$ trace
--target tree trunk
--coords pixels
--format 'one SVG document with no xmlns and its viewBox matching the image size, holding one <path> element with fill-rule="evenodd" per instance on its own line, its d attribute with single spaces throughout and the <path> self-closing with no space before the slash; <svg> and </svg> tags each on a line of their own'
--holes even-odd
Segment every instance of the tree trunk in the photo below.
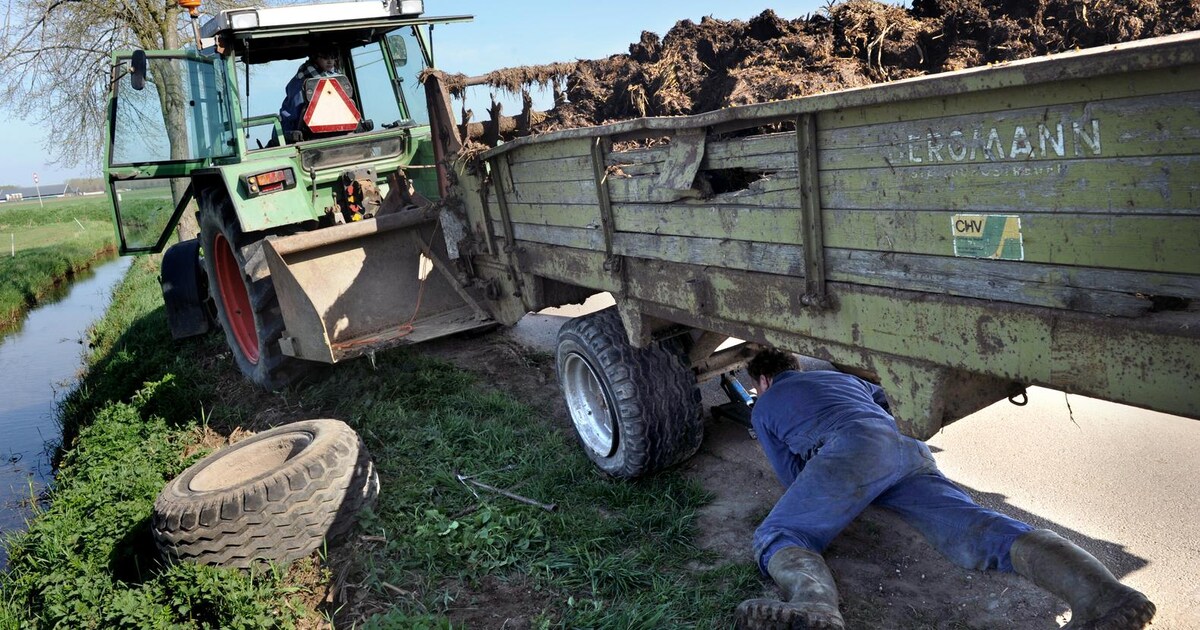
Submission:
<svg viewBox="0 0 1200 630">
<path fill-rule="evenodd" d="M 171 160 L 185 160 L 192 156 L 187 133 L 187 101 L 194 97 L 184 85 L 184 73 L 179 61 L 159 60 L 151 60 L 151 68 L 158 81 L 157 87 L 170 149 Z M 181 216 L 176 228 L 177 235 L 180 241 L 197 237 L 199 233 L 198 223 L 195 212 L 195 200 L 188 203 L 188 208 Z M 173 178 L 170 183 L 172 194 L 173 207 L 177 207 L 183 197 L 189 182 L 181 178 Z M 163 49 L 175 49 L 179 47 L 179 36 L 173 27 L 163 32 Z"/>
<path fill-rule="evenodd" d="M 176 228 L 177 234 L 180 241 L 191 239 L 199 236 L 199 229 L 197 216 L 196 212 L 197 208 L 197 200 L 194 199 L 189 202 L 187 210 L 182 214 Z M 172 193 L 177 205 L 188 183 L 177 180 L 172 182 Z"/>
</svg>

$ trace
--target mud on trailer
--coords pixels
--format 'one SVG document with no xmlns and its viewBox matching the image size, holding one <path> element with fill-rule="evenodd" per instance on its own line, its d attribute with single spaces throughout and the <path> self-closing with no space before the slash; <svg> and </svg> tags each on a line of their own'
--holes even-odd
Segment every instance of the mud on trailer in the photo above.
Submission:
<svg viewBox="0 0 1200 630">
<path fill-rule="evenodd" d="M 926 439 L 946 424 L 1034 384 L 1191 417 L 1200 417 L 1200 314 L 1200 36 L 1194 33 L 687 117 L 644 119 L 521 138 L 482 152 L 465 152 L 443 77 L 434 71 L 428 24 L 468 18 L 422 18 L 420 1 L 388 5 L 331 5 L 225 11 L 204 28 L 210 46 L 199 52 L 148 52 L 147 74 L 171 125 L 146 125 L 147 92 L 123 76 L 135 62 L 133 51 L 116 56 L 107 171 L 123 253 L 160 251 L 188 203 L 183 187 L 197 200 L 201 237 L 172 246 L 163 259 L 164 296 L 176 335 L 203 333 L 205 304 L 212 304 L 242 372 L 266 388 L 287 384 L 315 363 L 329 363 L 472 328 L 517 322 L 525 313 L 610 291 L 618 306 L 568 323 L 559 336 L 558 374 L 582 444 L 595 464 L 617 477 L 639 476 L 679 462 L 699 447 L 702 425 L 696 382 L 741 366 L 754 344 L 770 344 L 822 358 L 881 382 L 903 432 Z M 284 90 L 256 87 L 257 68 L 284 61 L 293 68 L 315 38 L 337 46 L 344 70 L 336 82 L 361 118 L 346 132 L 285 137 L 273 112 Z M 262 146 L 246 137 L 260 127 L 271 131 Z M 749 343 L 717 351 L 730 336 Z"/>
</svg>

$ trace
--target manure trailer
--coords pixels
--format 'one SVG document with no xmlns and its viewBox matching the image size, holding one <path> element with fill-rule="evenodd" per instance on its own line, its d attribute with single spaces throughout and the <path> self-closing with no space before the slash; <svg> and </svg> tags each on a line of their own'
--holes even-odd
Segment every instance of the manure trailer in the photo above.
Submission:
<svg viewBox="0 0 1200 630">
<path fill-rule="evenodd" d="M 468 18 L 422 18 L 420 2 L 405 1 L 371 9 L 385 13 L 298 23 L 288 13 L 338 5 L 224 11 L 204 28 L 211 45 L 198 52 L 148 52 L 149 72 L 179 77 L 150 85 L 191 91 L 175 115 L 187 131 L 140 144 L 159 147 L 163 160 L 132 159 L 118 150 L 123 127 L 137 128 L 119 112 L 134 82 L 119 75 L 138 64 L 133 51 L 116 56 L 108 175 L 123 252 L 159 251 L 188 204 L 184 186 L 197 201 L 201 238 L 174 244 L 163 258 L 164 295 L 175 335 L 202 333 L 212 309 L 244 374 L 266 387 L 285 385 L 315 363 L 331 363 L 472 328 L 517 322 L 524 314 L 610 292 L 616 307 L 570 321 L 559 334 L 558 375 L 580 442 L 596 466 L 617 477 L 642 476 L 688 458 L 699 446 L 703 425 L 696 383 L 742 366 L 756 345 L 768 344 L 829 361 L 883 385 L 902 432 L 923 439 L 963 416 L 1036 385 L 1196 418 L 1200 413 L 1200 120 L 1200 34 L 1191 33 L 685 117 L 649 118 L 522 137 L 483 151 L 465 151 L 444 78 L 433 69 L 427 24 Z M 301 135 L 281 133 L 278 116 L 249 107 L 250 66 L 287 59 L 292 67 L 315 38 L 338 46 L 344 74 L 309 91 L 334 91 L 341 132 L 314 118 Z M 273 132 L 263 147 L 252 147 L 246 131 L 261 124 Z M 147 212 L 142 187 L 158 185 L 158 210 Z"/>
</svg>

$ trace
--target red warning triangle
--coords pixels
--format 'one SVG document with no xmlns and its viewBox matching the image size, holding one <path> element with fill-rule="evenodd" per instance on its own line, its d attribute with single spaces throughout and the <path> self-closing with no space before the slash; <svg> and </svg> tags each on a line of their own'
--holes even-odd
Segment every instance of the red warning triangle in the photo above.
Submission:
<svg viewBox="0 0 1200 630">
<path fill-rule="evenodd" d="M 313 133 L 345 132 L 357 130 L 361 115 L 338 81 L 333 79 L 320 79 L 303 117 L 304 122 Z"/>
</svg>

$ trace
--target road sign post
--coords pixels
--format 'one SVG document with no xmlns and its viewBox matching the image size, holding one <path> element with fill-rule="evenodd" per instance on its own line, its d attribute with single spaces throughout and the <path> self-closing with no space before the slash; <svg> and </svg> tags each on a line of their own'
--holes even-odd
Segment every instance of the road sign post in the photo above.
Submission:
<svg viewBox="0 0 1200 630">
<path fill-rule="evenodd" d="M 33 180 L 38 197 L 39 203 L 39 207 L 44 210 L 44 203 L 41 196 L 40 191 L 39 176 L 35 171 L 33 174 Z"/>
</svg>

